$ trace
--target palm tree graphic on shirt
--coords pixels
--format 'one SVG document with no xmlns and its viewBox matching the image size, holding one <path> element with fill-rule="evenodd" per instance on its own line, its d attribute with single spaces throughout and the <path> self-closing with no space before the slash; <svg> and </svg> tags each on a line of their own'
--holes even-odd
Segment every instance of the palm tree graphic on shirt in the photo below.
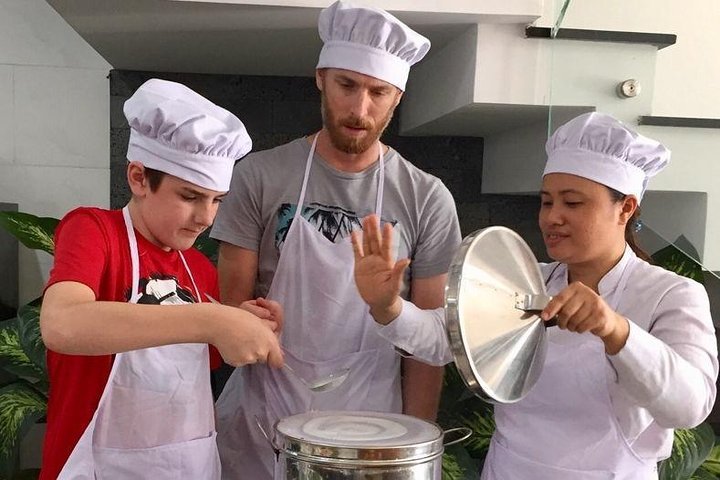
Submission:
<svg viewBox="0 0 720 480">
<path fill-rule="evenodd" d="M 361 220 L 364 215 L 359 215 L 354 211 L 335 206 L 331 206 L 314 202 L 302 207 L 301 215 L 330 241 L 334 243 L 349 236 L 355 228 L 362 228 Z M 297 208 L 297 204 L 283 203 L 279 208 L 277 214 L 278 221 L 275 237 L 275 245 L 279 248 L 283 244 L 291 226 Z M 390 223 L 394 227 L 398 222 L 394 220 L 388 220 L 382 219 L 382 223 Z"/>
</svg>

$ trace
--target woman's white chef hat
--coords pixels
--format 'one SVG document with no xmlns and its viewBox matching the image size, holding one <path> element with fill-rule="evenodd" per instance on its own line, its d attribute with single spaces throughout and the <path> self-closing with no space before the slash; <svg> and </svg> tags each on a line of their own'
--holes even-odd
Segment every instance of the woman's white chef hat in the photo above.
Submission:
<svg viewBox="0 0 720 480">
<path fill-rule="evenodd" d="M 201 187 L 216 191 L 228 191 L 235 161 L 249 152 L 252 146 L 251 140 L 242 122 L 232 113 L 216 105 L 182 84 L 158 79 L 149 79 L 124 103 L 124 113 L 131 129 L 127 155 L 128 160 L 141 162 L 145 166 L 177 177 Z"/>
<path fill-rule="evenodd" d="M 546 143 L 547 161 L 543 175 L 554 173 L 566 173 L 586 178 L 609 187 L 626 195 L 635 195 L 640 202 L 647 187 L 648 180 L 665 168 L 669 161 L 671 152 L 657 141 L 638 134 L 610 115 L 594 112 L 581 115 L 558 128 Z"/>
<path fill-rule="evenodd" d="M 381 9 L 357 6 L 343 0 L 339 0 L 321 11 L 318 22 L 319 34 L 324 44 L 321 51 L 317 68 L 336 68 L 354 71 L 383 80 L 404 91 L 411 66 L 420 61 L 430 49 L 430 41 L 410 28 L 392 15 Z"/>
</svg>

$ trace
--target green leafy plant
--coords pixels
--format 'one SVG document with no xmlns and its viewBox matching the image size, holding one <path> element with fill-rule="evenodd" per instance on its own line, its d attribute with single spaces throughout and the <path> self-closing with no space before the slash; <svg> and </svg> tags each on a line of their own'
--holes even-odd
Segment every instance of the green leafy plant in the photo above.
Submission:
<svg viewBox="0 0 720 480">
<path fill-rule="evenodd" d="M 0 322 L 0 368 L 5 372 L 8 379 L 0 387 L 0 477 L 8 479 L 33 473 L 18 472 L 19 448 L 22 440 L 34 423 L 44 418 L 46 414 L 49 385 L 45 357 L 45 348 L 42 342 L 39 326 L 40 298 L 20 308 L 15 318 Z M 0 212 L 0 224 L 28 248 L 39 249 L 52 254 L 54 250 L 53 233 L 58 223 L 58 219 L 37 217 L 29 214 L 16 212 Z"/>
<path fill-rule="evenodd" d="M 696 472 L 711 452 L 715 439 L 715 435 L 711 427 L 708 424 L 704 423 L 693 429 L 679 429 L 674 431 L 674 439 L 671 457 L 659 463 L 658 474 L 661 480 L 690 479 Z"/>
<path fill-rule="evenodd" d="M 18 471 L 19 449 L 21 442 L 33 424 L 46 417 L 49 383 L 46 362 L 46 349 L 42 341 L 39 324 L 42 297 L 20 308 L 16 318 L 0 322 L 0 367 L 9 379 L 0 385 L 0 479 L 37 478 L 37 470 Z M 60 221 L 56 218 L 42 217 L 20 212 L 0 212 L 0 225 L 28 248 L 54 254 L 54 232 Z M 214 261 L 217 256 L 217 242 L 204 235 L 197 240 L 196 247 Z"/>
</svg>

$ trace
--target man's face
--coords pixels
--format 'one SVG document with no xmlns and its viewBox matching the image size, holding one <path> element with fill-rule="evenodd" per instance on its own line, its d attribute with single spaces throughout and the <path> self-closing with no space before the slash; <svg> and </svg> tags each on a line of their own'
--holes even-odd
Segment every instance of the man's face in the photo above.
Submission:
<svg viewBox="0 0 720 480">
<path fill-rule="evenodd" d="M 317 86 L 321 90 L 323 123 L 335 148 L 348 154 L 356 154 L 365 152 L 377 141 L 387 126 L 401 97 L 402 93 L 399 89 L 391 84 L 373 77 L 347 70 L 329 68 L 316 71 Z"/>
</svg>

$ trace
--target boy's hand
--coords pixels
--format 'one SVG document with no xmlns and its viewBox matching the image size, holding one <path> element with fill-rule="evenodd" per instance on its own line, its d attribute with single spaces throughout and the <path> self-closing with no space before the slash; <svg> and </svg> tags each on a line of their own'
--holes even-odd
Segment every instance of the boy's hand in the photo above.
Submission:
<svg viewBox="0 0 720 480">
<path fill-rule="evenodd" d="M 210 343 L 216 347 L 226 363 L 235 366 L 258 363 L 266 363 L 273 367 L 278 368 L 283 367 L 284 361 L 278 338 L 271 325 L 277 325 L 277 322 L 250 315 L 247 311 L 233 307 L 220 305 L 211 305 L 214 309 L 213 314 L 215 328 Z"/>
<path fill-rule="evenodd" d="M 378 215 L 369 215 L 363 219 L 363 234 L 353 231 L 351 235 L 355 261 L 354 272 L 356 285 L 361 297 L 370 307 L 370 311 L 377 322 L 386 325 L 396 318 L 400 313 L 402 305 L 399 295 L 401 290 L 404 272 L 410 262 L 409 258 L 395 262 L 391 253 L 392 245 L 392 228 L 391 224 L 385 224 L 381 230 Z"/>
<path fill-rule="evenodd" d="M 243 302 L 239 307 L 262 319 L 267 321 L 271 329 L 278 335 L 281 333 L 283 322 L 283 310 L 281 305 L 277 302 L 272 300 L 268 300 L 262 297 L 258 297 L 257 299 Z"/>
</svg>

